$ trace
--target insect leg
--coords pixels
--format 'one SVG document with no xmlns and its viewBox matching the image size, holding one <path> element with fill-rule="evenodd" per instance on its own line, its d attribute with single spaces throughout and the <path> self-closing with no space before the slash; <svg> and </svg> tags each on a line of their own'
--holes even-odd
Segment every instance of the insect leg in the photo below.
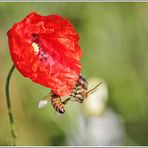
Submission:
<svg viewBox="0 0 148 148">
<path fill-rule="evenodd" d="M 67 102 L 72 101 L 74 101 L 70 98 L 72 97 L 70 97 L 66 99 L 61 103 L 65 105 L 67 104 Z"/>
</svg>

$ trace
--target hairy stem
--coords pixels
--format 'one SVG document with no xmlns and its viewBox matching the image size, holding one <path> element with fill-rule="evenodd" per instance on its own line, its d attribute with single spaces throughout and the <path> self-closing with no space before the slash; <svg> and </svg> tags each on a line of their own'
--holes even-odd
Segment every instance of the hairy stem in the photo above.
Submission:
<svg viewBox="0 0 148 148">
<path fill-rule="evenodd" d="M 12 140 L 12 145 L 15 146 L 16 146 L 16 133 L 14 120 L 12 110 L 11 104 L 9 91 L 10 79 L 15 68 L 15 64 L 14 66 L 13 64 L 7 76 L 6 83 L 5 91 L 6 95 L 7 106 L 9 118 L 11 130 Z"/>
</svg>

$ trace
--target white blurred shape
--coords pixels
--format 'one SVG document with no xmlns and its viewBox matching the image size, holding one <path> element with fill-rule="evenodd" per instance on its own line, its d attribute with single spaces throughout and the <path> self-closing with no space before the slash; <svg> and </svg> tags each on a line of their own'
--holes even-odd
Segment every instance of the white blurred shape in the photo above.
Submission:
<svg viewBox="0 0 148 148">
<path fill-rule="evenodd" d="M 77 124 L 77 128 L 74 135 L 71 137 L 68 136 L 68 145 L 85 146 L 119 146 L 123 145 L 124 129 L 123 119 L 116 114 L 110 109 L 107 109 L 101 116 L 97 117 L 92 117 L 86 118 L 81 114 L 78 120 Z"/>
<path fill-rule="evenodd" d="M 83 105 L 83 111 L 78 115 L 78 119 L 74 119 L 76 120 L 76 128 L 74 132 L 72 133 L 68 133 L 68 144 L 74 146 L 119 146 L 123 145 L 123 140 L 125 128 L 124 130 L 124 124 L 123 119 L 114 112 L 109 108 L 106 105 L 108 98 L 108 91 L 107 84 L 102 80 L 95 78 L 89 80 L 89 83 L 91 87 L 89 89 L 93 88 L 95 86 L 99 83 L 102 82 L 101 84 L 94 93 L 89 96 L 85 101 Z"/>
<path fill-rule="evenodd" d="M 41 99 L 43 100 L 39 101 L 38 106 L 38 108 L 43 108 L 47 105 L 49 101 L 47 100 Z"/>
<path fill-rule="evenodd" d="M 50 92 L 40 100 L 38 104 L 38 108 L 44 108 L 48 103 L 51 97 L 51 92 Z"/>
<path fill-rule="evenodd" d="M 87 137 L 88 145 L 109 145 L 122 145 L 123 133 L 124 135 L 123 124 L 122 119 L 118 116 L 110 109 L 108 109 L 103 115 L 98 118 L 90 118 L 87 127 L 88 132 Z"/>
<path fill-rule="evenodd" d="M 86 116 L 90 116 L 95 115 L 97 116 L 103 112 L 106 106 L 106 103 L 108 99 L 108 89 L 106 84 L 105 81 L 104 81 L 101 79 L 93 78 L 89 80 L 90 87 L 88 88 L 91 89 L 101 82 L 102 82 L 98 87 L 96 91 L 88 96 L 87 100 L 85 101 L 83 105 L 84 105 L 84 112 Z"/>
</svg>

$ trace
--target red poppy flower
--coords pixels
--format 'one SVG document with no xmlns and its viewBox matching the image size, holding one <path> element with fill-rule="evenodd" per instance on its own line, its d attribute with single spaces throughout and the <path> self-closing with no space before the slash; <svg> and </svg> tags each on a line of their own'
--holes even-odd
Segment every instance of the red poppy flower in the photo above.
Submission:
<svg viewBox="0 0 148 148">
<path fill-rule="evenodd" d="M 61 96 L 70 95 L 71 92 L 77 80 L 80 73 L 81 66 L 79 61 L 82 53 L 80 46 L 78 45 L 79 37 L 70 22 L 66 19 L 65 19 L 58 15 L 41 16 L 34 12 L 31 13 L 19 23 L 15 23 L 12 28 L 8 32 L 8 40 L 10 49 L 11 57 L 16 67 L 24 76 L 29 78 L 33 81 L 47 87 L 51 88 L 56 94 Z"/>
</svg>

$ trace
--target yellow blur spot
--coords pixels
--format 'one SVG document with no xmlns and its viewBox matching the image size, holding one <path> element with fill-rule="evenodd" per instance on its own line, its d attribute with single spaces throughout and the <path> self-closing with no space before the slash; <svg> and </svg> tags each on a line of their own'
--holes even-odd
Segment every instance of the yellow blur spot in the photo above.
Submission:
<svg viewBox="0 0 148 148">
<path fill-rule="evenodd" d="M 33 49 L 34 47 L 34 51 L 37 55 L 39 51 L 39 46 L 37 44 L 33 42 L 32 45 Z"/>
</svg>

